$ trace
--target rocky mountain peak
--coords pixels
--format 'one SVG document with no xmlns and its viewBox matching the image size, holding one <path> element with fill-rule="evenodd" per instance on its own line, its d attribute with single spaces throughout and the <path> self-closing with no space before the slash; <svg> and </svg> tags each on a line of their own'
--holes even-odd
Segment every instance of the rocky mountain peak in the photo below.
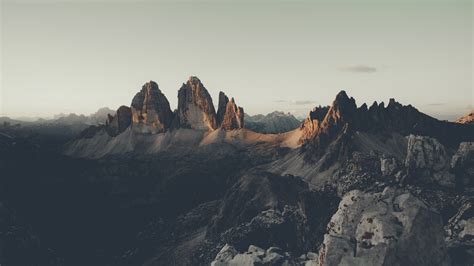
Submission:
<svg viewBox="0 0 474 266">
<path fill-rule="evenodd" d="M 335 99 L 330 107 L 317 107 L 310 112 L 308 118 L 303 123 L 301 128 L 303 131 L 303 135 L 300 141 L 302 143 L 308 140 L 314 139 L 323 134 L 328 136 L 332 135 L 336 131 L 341 130 L 347 124 L 352 124 L 356 123 L 357 110 L 357 106 L 354 98 L 348 96 L 346 92 L 343 90 L 337 94 Z"/>
<path fill-rule="evenodd" d="M 197 86 L 202 85 L 202 84 L 199 78 L 195 76 L 190 76 L 188 79 L 187 84 L 190 86 Z"/>
<path fill-rule="evenodd" d="M 474 131 L 472 128 L 464 127 L 458 124 L 438 120 L 422 113 L 409 104 L 405 106 L 399 103 L 395 99 L 391 99 L 386 107 L 384 102 L 379 103 L 375 102 L 368 109 L 366 104 L 358 108 L 354 99 L 348 96 L 345 91 L 341 91 L 336 97 L 332 104 L 328 109 L 319 107 L 311 111 L 301 127 L 303 133 L 299 143 L 312 145 L 318 150 L 323 150 L 333 141 L 340 138 L 344 134 L 351 134 L 351 132 L 367 132 L 373 134 L 390 134 L 397 133 L 404 136 L 412 134 L 435 137 L 444 145 L 454 147 L 464 140 L 472 140 L 474 137 Z"/>
<path fill-rule="evenodd" d="M 210 95 L 205 87 L 197 77 L 191 76 L 186 83 L 183 84 L 178 93 L 178 105 L 176 125 L 177 127 L 181 127 L 202 130 L 213 130 L 217 128 L 217 122 L 215 109 Z"/>
<path fill-rule="evenodd" d="M 226 107 L 222 122 L 220 125 L 220 127 L 226 130 L 230 130 L 243 128 L 244 126 L 244 109 L 236 105 L 234 98 L 230 98 L 232 99 L 226 104 Z"/>
<path fill-rule="evenodd" d="M 153 81 L 143 84 L 141 91 L 136 94 L 131 103 L 132 123 L 134 130 L 144 133 L 156 133 L 163 132 L 170 128 L 173 115 L 168 101 L 164 94 L 160 90 L 157 83 Z"/>
<path fill-rule="evenodd" d="M 226 96 L 224 92 L 220 91 L 219 94 L 219 98 L 217 116 L 217 122 L 219 126 L 222 122 L 224 118 L 224 115 L 226 111 L 227 105 L 229 101 L 228 97 Z"/>
<path fill-rule="evenodd" d="M 242 107 L 237 106 L 233 97 L 232 96 L 230 102 L 228 97 L 226 96 L 224 92 L 219 92 L 219 102 L 218 107 L 217 118 L 218 126 L 226 130 L 230 130 L 242 128 L 244 127 L 244 111 Z"/>
<path fill-rule="evenodd" d="M 132 119 L 132 115 L 131 108 L 123 105 L 117 109 L 115 115 L 112 115 L 108 114 L 108 118 L 106 122 L 106 129 L 107 133 L 111 136 L 116 136 L 123 132 L 131 125 Z"/>
</svg>

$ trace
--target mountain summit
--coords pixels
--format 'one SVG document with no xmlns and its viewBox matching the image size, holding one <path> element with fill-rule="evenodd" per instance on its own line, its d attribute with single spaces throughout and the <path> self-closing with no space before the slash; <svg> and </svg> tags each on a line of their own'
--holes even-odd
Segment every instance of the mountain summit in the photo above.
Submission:
<svg viewBox="0 0 474 266">
<path fill-rule="evenodd" d="M 156 133 L 164 132 L 170 128 L 173 116 L 168 100 L 160 90 L 157 83 L 153 81 L 150 81 L 143 85 L 141 91 L 136 94 L 131 103 L 132 123 L 133 128 L 139 132 Z"/>
<path fill-rule="evenodd" d="M 182 128 L 203 131 L 213 131 L 219 128 L 226 130 L 231 130 L 243 128 L 244 124 L 244 113 L 243 108 L 237 106 L 234 99 L 229 100 L 225 93 L 220 92 L 219 99 L 219 108 L 217 114 L 214 107 L 212 98 L 200 79 L 192 75 L 181 87 L 178 92 L 178 108 L 172 113 L 169 101 L 159 88 L 158 84 L 154 81 L 150 81 L 144 84 L 141 89 L 133 98 L 130 107 L 126 106 L 121 106 L 114 115 L 109 115 L 104 125 L 94 125 L 84 130 L 78 137 L 90 138 L 100 132 L 105 132 L 110 136 L 114 137 L 131 128 L 134 133 L 145 134 L 156 134 Z"/>
<path fill-rule="evenodd" d="M 176 119 L 177 127 L 188 128 L 202 130 L 215 130 L 217 126 L 216 114 L 211 96 L 210 95 L 207 90 L 198 78 L 192 75 L 185 84 L 184 82 L 178 93 L 178 107 Z"/>
</svg>

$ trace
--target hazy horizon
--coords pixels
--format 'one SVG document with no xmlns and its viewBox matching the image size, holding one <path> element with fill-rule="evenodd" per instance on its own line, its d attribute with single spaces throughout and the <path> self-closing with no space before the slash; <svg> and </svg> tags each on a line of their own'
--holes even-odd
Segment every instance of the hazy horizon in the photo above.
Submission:
<svg viewBox="0 0 474 266">
<path fill-rule="evenodd" d="M 473 47 L 473 7 L 471 1 L 390 1 L 361 1 L 356 4 L 346 1 L 155 1 L 91 1 L 57 0 L 41 1 L 3 0 L 1 4 L 1 65 L 0 116 L 19 117 L 49 117 L 61 113 L 91 114 L 103 106 L 115 109 L 121 105 L 128 105 L 144 83 L 150 80 L 156 81 L 174 109 L 177 105 L 177 91 L 190 75 L 197 75 L 209 91 L 216 106 L 221 89 L 250 114 L 265 114 L 277 110 L 304 117 L 315 105 L 329 105 L 339 91 L 343 90 L 356 99 L 358 105 L 375 101 L 387 103 L 390 97 L 404 104 L 411 104 L 421 111 L 440 119 L 454 119 L 467 113 L 474 108 Z"/>
</svg>

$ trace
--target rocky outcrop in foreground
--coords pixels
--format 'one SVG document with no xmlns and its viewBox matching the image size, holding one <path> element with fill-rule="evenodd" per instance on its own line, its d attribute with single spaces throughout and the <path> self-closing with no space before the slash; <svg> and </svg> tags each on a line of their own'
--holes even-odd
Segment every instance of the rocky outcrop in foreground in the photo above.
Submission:
<svg viewBox="0 0 474 266">
<path fill-rule="evenodd" d="M 405 160 L 405 165 L 410 179 L 414 179 L 413 181 L 423 182 L 430 184 L 437 184 L 449 187 L 455 187 L 455 178 L 454 174 L 450 173 L 450 158 L 444 146 L 435 139 L 429 137 L 409 135 L 408 139 L 407 156 Z"/>
<path fill-rule="evenodd" d="M 296 265 L 315 266 L 319 265 L 318 256 L 316 253 L 309 252 L 296 258 L 292 257 L 289 252 L 284 252 L 280 247 L 271 247 L 266 250 L 251 244 L 246 253 L 239 253 L 233 246 L 226 244 L 220 251 L 210 266 L 221 266 L 238 265 L 242 266 L 265 265 Z"/>
<path fill-rule="evenodd" d="M 459 145 L 458 151 L 454 155 L 451 160 L 451 166 L 454 172 L 458 178 L 460 185 L 466 188 L 470 188 L 474 187 L 474 142 L 464 142 Z"/>
<path fill-rule="evenodd" d="M 449 265 L 450 261 L 443 235 L 443 223 L 440 215 L 432 211 L 421 201 L 409 193 L 388 187 L 381 193 L 366 193 L 359 191 L 351 191 L 343 197 L 338 210 L 332 218 L 319 253 L 319 265 Z"/>
</svg>

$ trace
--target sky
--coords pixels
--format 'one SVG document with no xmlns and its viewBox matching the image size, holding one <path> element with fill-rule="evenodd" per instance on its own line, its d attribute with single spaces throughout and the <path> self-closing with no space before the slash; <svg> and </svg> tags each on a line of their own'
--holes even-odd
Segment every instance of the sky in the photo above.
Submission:
<svg viewBox="0 0 474 266">
<path fill-rule="evenodd" d="M 1 16 L 1 59 L 0 116 L 21 117 L 46 117 L 61 113 L 92 113 L 105 106 L 115 109 L 122 105 L 130 105 L 131 100 L 145 82 L 152 80 L 156 81 L 174 109 L 177 105 L 177 91 L 190 75 L 198 76 L 209 91 L 216 106 L 219 91 L 224 91 L 250 114 L 267 113 L 278 110 L 304 117 L 315 105 L 329 105 L 340 90 L 344 90 L 356 99 L 358 104 L 385 101 L 394 98 L 404 104 L 412 104 L 422 111 L 441 119 L 455 119 L 474 108 L 473 47 L 473 5 L 471 0 L 363 0 L 359 1 L 325 0 L 301 1 L 240 0 L 147 1 L 77 0 L 0 0 Z"/>
</svg>

